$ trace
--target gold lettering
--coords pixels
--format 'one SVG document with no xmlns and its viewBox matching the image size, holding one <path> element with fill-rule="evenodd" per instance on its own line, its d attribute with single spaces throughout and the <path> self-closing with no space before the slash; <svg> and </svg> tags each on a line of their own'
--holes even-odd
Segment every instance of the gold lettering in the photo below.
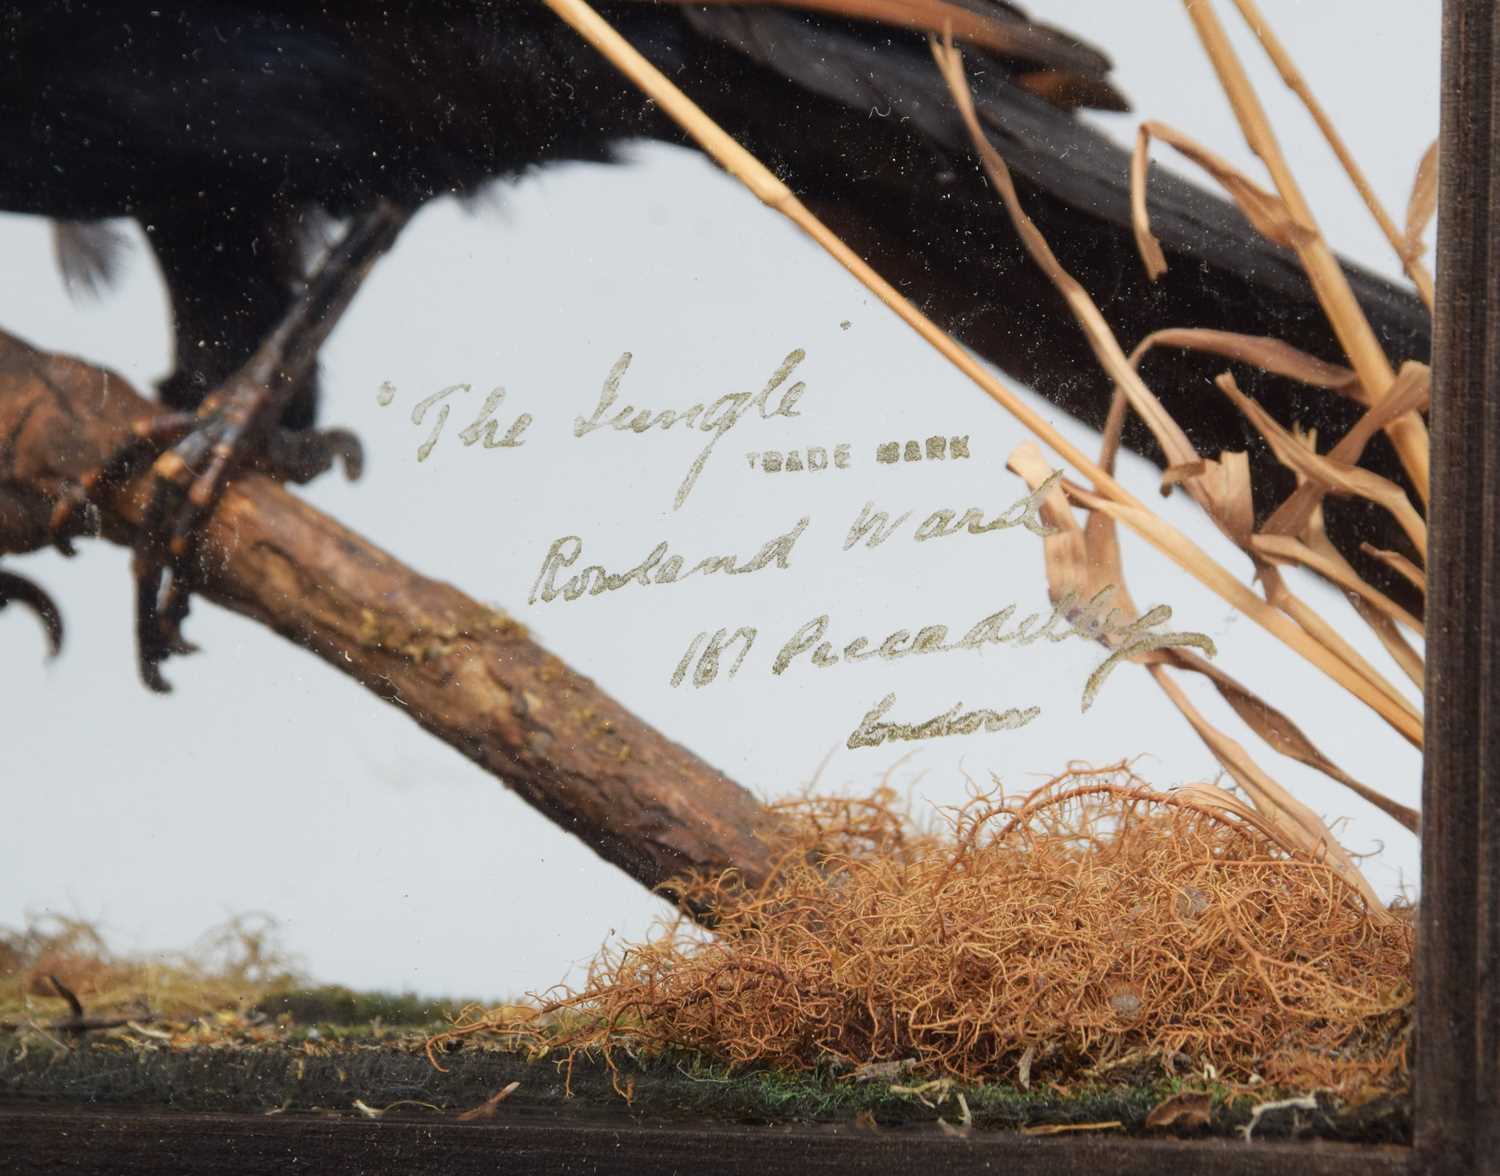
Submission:
<svg viewBox="0 0 1500 1176">
<path fill-rule="evenodd" d="M 982 729 L 987 732 L 1017 729 L 1033 721 L 1041 713 L 1039 707 L 1013 708 L 1000 713 L 983 707 L 964 714 L 961 703 L 956 704 L 946 712 L 916 724 L 880 721 L 896 702 L 895 693 L 888 693 L 867 712 L 848 738 L 846 746 L 852 749 L 877 746 L 889 740 L 915 741 L 946 736 L 971 734 Z"/>
<path fill-rule="evenodd" d="M 788 531 L 765 544 L 754 558 L 742 564 L 733 555 L 719 555 L 703 558 L 684 574 L 682 556 L 667 556 L 669 545 L 664 541 L 656 545 L 641 562 L 624 572 L 610 573 L 602 566 L 591 565 L 559 586 L 556 579 L 562 571 L 573 566 L 581 556 L 583 542 L 579 536 L 565 536 L 552 542 L 528 597 L 529 603 L 550 602 L 560 595 L 566 600 L 575 600 L 584 594 L 597 595 L 635 584 L 645 587 L 676 582 L 698 573 L 744 574 L 761 570 L 774 564 L 779 569 L 788 569 L 795 544 L 810 523 L 810 518 L 805 516 Z"/>
<path fill-rule="evenodd" d="M 965 532 L 974 536 L 1021 526 L 1041 536 L 1053 535 L 1053 529 L 1043 522 L 1039 511 L 1046 494 L 1063 475 L 1057 469 L 1034 491 L 1029 491 L 987 523 L 981 508 L 969 506 L 955 522 L 956 511 L 944 508 L 932 512 L 916 527 L 913 537 L 917 543 Z M 866 546 L 873 547 L 885 542 L 912 515 L 909 511 L 892 520 L 887 512 L 875 510 L 874 502 L 867 502 L 849 531 L 843 550 L 849 550 L 868 536 Z M 878 455 L 876 460 L 887 460 Z"/>
<path fill-rule="evenodd" d="M 917 634 L 913 642 L 911 652 L 917 654 L 943 651 L 946 647 L 944 643 L 947 637 L 947 628 L 943 624 L 924 626 Z"/>
<path fill-rule="evenodd" d="M 782 648 L 773 660 L 772 671 L 773 675 L 780 675 L 786 670 L 796 656 L 810 648 L 817 642 L 821 640 L 828 626 L 830 618 L 827 614 L 823 614 L 804 624 Z"/>
<path fill-rule="evenodd" d="M 575 437 L 581 437 L 603 426 L 601 419 L 606 411 L 612 406 L 617 395 L 620 382 L 632 360 L 632 354 L 625 351 L 613 366 L 608 374 L 601 390 L 599 402 L 592 416 L 587 419 L 580 417 L 576 418 L 574 428 Z M 616 417 L 616 427 L 619 428 L 619 421 L 628 415 L 633 409 L 629 406 Z"/>
<path fill-rule="evenodd" d="M 1109 604 L 1117 589 L 1109 585 L 1081 606 L 1074 594 L 1065 594 L 1055 604 L 1050 614 L 1031 613 L 1007 631 L 1018 607 L 1013 603 L 979 620 L 958 640 L 949 644 L 947 625 L 931 624 L 921 627 L 914 638 L 906 628 L 893 631 L 873 650 L 867 637 L 858 636 L 843 646 L 842 658 L 833 654 L 834 642 L 824 640 L 831 621 L 827 614 L 818 616 L 798 630 L 776 657 L 771 672 L 780 676 L 799 655 L 818 646 L 810 661 L 819 668 L 870 659 L 896 660 L 915 655 L 982 649 L 997 644 L 1029 645 L 1044 639 L 1053 643 L 1072 637 L 1103 641 L 1112 649 L 1105 661 L 1093 672 L 1085 686 L 1082 710 L 1088 710 L 1114 666 L 1135 655 L 1162 648 L 1185 647 L 1198 648 L 1211 658 L 1217 654 L 1212 640 L 1202 633 L 1155 631 L 1171 617 L 1171 608 L 1159 604 L 1137 620 L 1123 623 L 1120 611 Z"/>
<path fill-rule="evenodd" d="M 914 537 L 916 541 L 921 542 L 932 538 L 945 536 L 954 532 L 957 528 L 952 527 L 954 517 L 953 512 L 946 510 L 939 510 L 928 516 L 918 528 Z"/>
<path fill-rule="evenodd" d="M 968 649 L 979 648 L 986 644 L 999 644 L 1005 640 L 1000 633 L 1001 628 L 1015 612 L 1016 606 L 1012 604 L 999 611 L 984 618 L 973 627 L 959 643 L 959 647 Z"/>
<path fill-rule="evenodd" d="M 844 544 L 844 550 L 848 550 L 855 546 L 868 535 L 867 546 L 873 548 L 882 544 L 911 516 L 909 511 L 892 521 L 884 511 L 872 513 L 874 506 L 873 501 L 869 501 L 863 507 L 859 517 L 851 527 Z"/>
<path fill-rule="evenodd" d="M 683 505 L 717 444 L 754 406 L 763 420 L 778 416 L 790 418 L 801 416 L 796 407 L 806 387 L 801 381 L 783 389 L 774 408 L 770 407 L 770 395 L 783 385 L 806 354 L 799 348 L 788 354 L 759 394 L 732 392 L 720 397 L 705 409 L 703 402 L 686 409 L 658 411 L 627 405 L 606 418 L 613 410 L 621 382 L 632 361 L 631 353 L 625 351 L 608 373 L 592 416 L 575 418 L 574 434 L 577 439 L 606 426 L 640 435 L 654 428 L 668 429 L 684 421 L 689 429 L 711 434 L 703 449 L 696 455 L 674 496 L 674 511 Z M 760 453 L 761 469 L 774 470 L 781 468 L 779 455 Z M 757 458 L 750 456 L 753 468 Z"/>
<path fill-rule="evenodd" d="M 1209 657 L 1216 656 L 1216 648 L 1209 636 L 1194 632 L 1166 632 L 1150 633 L 1145 631 L 1168 621 L 1172 614 L 1171 607 L 1163 604 L 1156 606 L 1135 621 L 1114 632 L 1113 637 L 1121 642 L 1090 676 L 1085 686 L 1081 710 L 1086 712 L 1090 708 L 1104 680 L 1121 661 L 1135 654 L 1163 648 L 1190 646 L 1201 649 Z"/>
</svg>

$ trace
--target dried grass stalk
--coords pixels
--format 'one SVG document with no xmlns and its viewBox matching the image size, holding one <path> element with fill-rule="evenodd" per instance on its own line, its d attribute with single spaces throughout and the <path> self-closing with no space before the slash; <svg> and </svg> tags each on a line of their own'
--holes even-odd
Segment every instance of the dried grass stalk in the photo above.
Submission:
<svg viewBox="0 0 1500 1176">
<path fill-rule="evenodd" d="M 1318 229 L 1315 218 L 1293 176 L 1259 100 L 1218 19 L 1211 0 L 1184 0 L 1184 5 L 1219 76 L 1220 81 L 1250 145 L 1264 163 L 1295 227 L 1289 239 L 1350 362 L 1366 389 L 1388 389 L 1395 376 L 1336 259 Z M 1429 445 L 1425 424 L 1413 413 L 1392 421 L 1386 430 L 1424 506 L 1430 495 Z"/>
<path fill-rule="evenodd" d="M 1309 617 L 1312 613 L 1285 588 L 1284 582 L 1265 565 L 1269 550 L 1252 543 L 1253 502 L 1247 462 L 1244 454 L 1222 454 L 1218 463 L 1200 459 L 1170 466 L 1162 478 L 1162 492 L 1181 483 L 1225 534 L 1254 560 L 1259 575 L 1294 616 Z M 1392 627 L 1388 615 L 1371 604 L 1372 594 L 1387 604 L 1321 536 L 1320 502 L 1328 487 L 1321 481 L 1299 476 L 1299 487 L 1268 520 L 1262 534 L 1302 537 L 1338 575 L 1333 579 L 1348 591 L 1349 601 L 1412 681 L 1422 688 L 1422 660 Z M 1338 390 L 1369 405 L 1370 400 L 1349 370 L 1319 360 L 1273 339 L 1187 328 L 1159 330 L 1146 338 L 1131 352 L 1130 363 L 1135 369 L 1149 349 L 1163 344 L 1236 359 L 1315 386 Z M 1431 376 L 1424 364 L 1404 363 L 1390 392 L 1364 414 L 1327 457 L 1352 465 L 1376 431 L 1401 414 L 1426 407 Z M 1106 426 L 1102 465 L 1111 468 L 1123 424 L 1124 390 L 1118 387 Z M 1342 654 L 1346 662 L 1392 696 L 1395 690 L 1364 661 L 1350 658 L 1350 646 L 1324 638 L 1324 644 Z M 1331 632 L 1331 627 L 1315 622 L 1303 625 L 1314 636 Z M 1158 437 L 1169 453 L 1172 437 Z M 1309 534 L 1316 524 L 1318 537 Z"/>
<path fill-rule="evenodd" d="M 1416 712 L 1326 624 L 1289 592 L 1252 534 L 1253 502 L 1245 454 L 1223 454 L 1218 462 L 1200 458 L 1136 373 L 1140 359 L 1150 347 L 1166 342 L 1259 363 L 1270 369 L 1321 386 L 1349 389 L 1358 385 L 1352 372 L 1317 360 L 1279 342 L 1219 332 L 1181 330 L 1162 332 L 1143 341 L 1124 364 L 1127 374 L 1120 379 L 1120 350 L 1104 326 L 1105 338 L 1094 345 L 1103 365 L 1118 382 L 1105 428 L 1101 466 L 1112 467 L 1127 404 L 1138 409 L 1172 463 L 1163 478 L 1163 489 L 1183 484 L 1221 529 L 1254 559 L 1277 604 L 1415 720 Z M 1150 671 L 1227 770 L 1267 814 L 1286 843 L 1331 855 L 1351 882 L 1373 895 L 1362 875 L 1319 818 L 1263 773 L 1240 745 L 1206 721 L 1165 673 L 1165 663 L 1183 665 L 1194 655 L 1163 651 L 1148 659 Z M 1080 532 L 1064 504 L 1049 501 L 1047 520 L 1058 532 L 1044 541 L 1049 588 L 1055 602 L 1070 592 L 1086 598 L 1098 590 L 1104 577 L 1123 592 L 1123 575 L 1114 533 L 1115 509 L 1092 511 L 1087 530 Z M 1215 684 L 1252 728 L 1274 747 L 1324 771 L 1415 830 L 1418 815 L 1346 775 L 1323 756 L 1290 720 L 1238 685 L 1216 678 Z M 1076 303 L 1093 304 L 1061 267 L 1020 210 L 1004 164 L 970 115 L 969 130 L 992 178 L 1033 257 L 1052 276 L 1092 338 L 1102 325 L 1102 315 L 1080 313 Z M 1293 234 L 1281 203 L 1210 158 L 1236 196 L 1269 231 Z M 1325 566 L 1350 590 L 1369 589 L 1346 565 L 1289 538 L 1310 562 Z M 962 112 L 969 100 L 960 64 L 951 43 L 937 56 Z M 1044 462 L 1024 444 L 1012 453 L 1011 464 L 1035 489 L 1045 477 Z M 1402 409 L 1415 388 L 1404 388 L 1387 403 Z M 1361 605 L 1390 605 L 1382 595 L 1359 596 Z M 1138 195 L 1144 182 L 1139 165 L 1135 172 Z M 1362 448 L 1364 441 L 1355 435 L 1349 446 Z M 1365 422 L 1372 430 L 1375 415 L 1367 412 Z M 1274 441 L 1293 444 L 1279 433 Z M 1265 430 L 1276 427 L 1265 417 Z"/>
<path fill-rule="evenodd" d="M 1420 694 L 1425 690 L 1425 665 L 1422 656 L 1415 651 L 1400 632 L 1395 621 L 1387 614 L 1368 602 L 1361 593 L 1346 591 L 1346 599 L 1371 629 Z M 1321 507 L 1314 511 L 1303 533 L 1303 540 L 1309 547 L 1345 570 L 1348 576 L 1358 579 L 1357 573 L 1327 537 Z"/>
<path fill-rule="evenodd" d="M 1320 817 L 1262 770 L 1241 744 L 1206 720 L 1159 664 L 1148 668 L 1169 697 L 1245 795 L 1251 799 L 1257 811 L 1274 830 L 1278 842 L 1317 861 L 1326 861 L 1342 880 L 1356 889 L 1369 905 L 1374 919 L 1390 918 L 1352 857 L 1342 848 Z M 1200 788 L 1197 797 L 1210 790 Z"/>
<path fill-rule="evenodd" d="M 1304 656 L 1383 717 L 1408 740 L 1421 747 L 1421 720 L 1395 691 L 1381 688 L 1369 676 L 1352 670 L 1351 664 L 1278 610 L 1267 605 L 1181 533 L 1150 512 L 1094 462 L 1065 457 L 1094 482 L 1097 493 L 1091 497 L 1116 520 L 1125 524 L 1202 583 Z M 1173 465 L 1201 460 L 1183 433 L 1140 379 L 1087 292 L 1061 267 L 1041 234 L 1022 209 L 1004 160 L 986 137 L 976 115 L 959 53 L 950 41 L 940 45 L 935 39 L 931 47 L 988 175 L 1029 253 L 1063 294 L 1101 364 L 1157 436 Z M 1187 481 L 1218 523 L 1234 504 L 1217 507 L 1208 501 L 1208 483 L 1194 477 Z M 1034 428 L 1035 434 L 1051 443 L 1051 439 Z"/>
<path fill-rule="evenodd" d="M 1160 256 L 1159 245 L 1150 231 L 1145 188 L 1150 140 L 1154 137 L 1167 143 L 1200 167 L 1224 189 L 1255 229 L 1270 240 L 1289 249 L 1296 249 L 1315 236 L 1315 229 L 1297 220 L 1284 200 L 1258 185 L 1237 168 L 1202 144 L 1170 126 L 1154 120 L 1146 120 L 1139 128 L 1132 166 L 1132 207 L 1135 234 L 1148 271 L 1153 278 L 1159 275 L 1146 253 L 1149 248 Z M 1163 261 L 1159 272 L 1164 272 L 1166 267 Z"/>
<path fill-rule="evenodd" d="M 1112 470 L 1127 403 L 1151 405 L 1144 418 L 1171 463 L 1162 479 L 1163 493 L 1179 483 L 1196 499 L 1222 531 L 1255 561 L 1258 573 L 1274 586 L 1275 598 L 1286 612 L 1392 700 L 1400 699 L 1394 687 L 1289 591 L 1252 544 L 1253 502 L 1245 454 L 1223 454 L 1218 462 L 1193 456 L 1191 444 L 1143 383 L 1118 384 L 1104 432 L 1100 466 Z M 1278 340 L 1190 328 L 1171 328 L 1148 335 L 1131 353 L 1128 364 L 1134 371 L 1151 347 L 1168 345 L 1222 355 L 1316 386 L 1334 389 L 1367 405 L 1371 402 L 1351 370 L 1314 358 Z M 1373 432 L 1400 414 L 1425 405 L 1425 391 L 1417 388 L 1417 365 L 1408 364 L 1385 402 L 1365 415 L 1336 453 L 1356 459 Z M 1357 592 L 1352 601 L 1408 675 L 1420 673 L 1420 659 Z M 1228 186 L 1234 189 L 1268 221 L 1277 220 L 1276 197 L 1258 191 L 1204 149 L 1190 148 L 1225 175 Z M 1311 483 L 1276 517 L 1287 522 L 1300 519 L 1303 527 L 1321 499 L 1320 483 Z M 1415 813 L 1354 781 L 1354 788 L 1414 829 Z M 1136 155 L 1137 228 L 1153 241 L 1143 219 L 1144 191 L 1143 154 Z M 1336 561 L 1346 581 L 1368 588 L 1342 559 Z M 1088 527 L 1113 529 L 1106 515 L 1092 514 Z"/>
<path fill-rule="evenodd" d="M 1130 361 L 1136 368 L 1148 352 L 1159 346 L 1168 346 L 1205 354 L 1212 354 L 1245 363 L 1270 373 L 1292 379 L 1311 386 L 1331 390 L 1368 407 L 1372 401 L 1349 368 L 1324 361 L 1275 338 L 1200 328 L 1166 328 L 1148 334 L 1131 352 Z"/>
<path fill-rule="evenodd" d="M 1149 214 L 1146 196 L 1149 161 L 1149 127 L 1144 122 L 1138 129 L 1136 146 L 1132 156 L 1130 175 L 1132 226 L 1137 246 L 1149 278 L 1154 281 L 1167 272 L 1169 267 L 1159 242 L 1149 228 Z"/>
<path fill-rule="evenodd" d="M 1361 543 L 1361 550 L 1366 554 L 1376 558 L 1401 575 L 1418 590 L 1425 594 L 1426 590 L 1426 581 L 1424 572 L 1404 556 L 1399 553 L 1385 549 L 1376 548 L 1368 543 Z"/>
<path fill-rule="evenodd" d="M 1305 79 L 1253 0 L 1234 0 L 1242 16 L 1254 32 L 1287 86 L 1304 104 L 1408 273 L 1430 313 L 1434 306 L 1433 278 L 1420 261 L 1422 232 L 1426 222 L 1414 191 L 1405 234 L 1398 230 L 1327 113 L 1314 96 Z M 1423 200 L 1430 200 L 1431 211 L 1436 211 L 1435 173 L 1429 191 L 1422 189 Z M 1417 187 L 1423 189 L 1422 173 L 1419 167 Z"/>
<path fill-rule="evenodd" d="M 1186 650 L 1174 658 L 1166 651 L 1155 651 L 1142 658 L 1148 662 L 1157 660 L 1209 677 L 1220 695 L 1255 734 L 1279 753 L 1313 768 L 1346 787 L 1414 833 L 1419 832 L 1420 820 L 1417 811 L 1392 799 L 1348 774 L 1321 752 L 1290 718 L 1218 667 Z"/>
<path fill-rule="evenodd" d="M 1207 722 L 1165 674 L 1168 666 L 1205 675 L 1252 730 L 1274 749 L 1320 771 L 1384 810 L 1415 832 L 1418 815 L 1354 779 L 1325 757 L 1291 719 L 1225 672 L 1188 649 L 1162 649 L 1133 657 L 1148 670 L 1226 769 L 1239 781 L 1248 782 L 1247 793 L 1265 808 L 1270 827 L 1287 848 L 1310 854 L 1327 853 L 1361 891 L 1374 896 L 1354 862 L 1339 848 L 1329 827 L 1264 774 L 1243 747 Z M 1069 596 L 1086 601 L 1108 586 L 1115 589 L 1114 603 L 1128 621 L 1138 614 L 1124 584 L 1124 574 L 1112 521 L 1102 513 L 1090 514 L 1087 528 L 1080 528 L 1056 487 L 1043 499 L 1042 518 L 1055 532 L 1043 540 L 1050 598 L 1056 604 Z M 1050 473 L 1039 451 L 1028 443 L 1014 449 L 1007 464 L 1034 490 L 1045 482 Z"/>
<path fill-rule="evenodd" d="M 1359 577 L 1346 562 L 1336 560 L 1293 537 L 1281 535 L 1257 535 L 1251 541 L 1258 552 L 1275 562 L 1309 568 L 1345 591 L 1356 593 L 1382 614 L 1404 625 L 1420 637 L 1425 637 L 1424 624 Z"/>
<path fill-rule="evenodd" d="M 1335 660 L 1340 667 L 1338 678 L 1341 684 L 1358 682 L 1359 690 L 1350 690 L 1363 700 L 1372 695 L 1380 700 L 1380 706 L 1374 708 L 1400 734 L 1419 749 L 1422 745 L 1422 720 L 1417 710 L 1326 621 L 1288 590 L 1273 567 L 1263 566 L 1261 573 L 1268 597 L 1264 600 L 1246 591 L 1250 605 L 1240 607 L 1255 620 L 1269 613 L 1277 622 L 1295 625 L 1304 640 L 1315 644 L 1323 656 Z M 1065 481 L 1058 483 L 1075 505 L 1106 514 L 1137 532 L 1150 531 L 1158 548 L 1172 548 L 1175 533 L 1147 510 L 1120 504 Z M 1216 563 L 1204 569 L 1205 574 L 1239 585 L 1230 574 Z M 1190 557 L 1181 551 L 1179 562 Z M 1264 627 L 1271 628 L 1270 620 L 1262 620 Z"/>
<path fill-rule="evenodd" d="M 1437 200 L 1438 144 L 1436 138 L 1424 154 L 1418 166 L 1408 204 L 1405 233 L 1402 252 L 1403 260 L 1409 258 L 1414 261 L 1425 252 L 1424 234 L 1436 212 Z M 1429 311 L 1433 307 L 1429 299 Z"/>
<path fill-rule="evenodd" d="M 1403 364 L 1390 390 L 1369 409 L 1326 455 L 1329 460 L 1351 465 L 1358 461 L 1370 439 L 1391 421 L 1404 413 L 1426 409 L 1430 396 L 1430 370 L 1425 364 L 1409 361 Z M 1308 478 L 1273 513 L 1262 528 L 1265 533 L 1298 535 L 1304 530 L 1313 511 L 1319 505 L 1327 487 L 1320 479 Z"/>
<path fill-rule="evenodd" d="M 1256 402 L 1242 392 L 1231 374 L 1226 372 L 1217 377 L 1215 382 L 1259 431 L 1282 463 L 1309 481 L 1320 484 L 1324 492 L 1332 490 L 1364 498 L 1382 507 L 1391 514 L 1425 559 L 1427 548 L 1427 530 L 1425 522 L 1402 489 L 1383 477 L 1346 461 L 1319 455 L 1299 443 Z"/>
</svg>

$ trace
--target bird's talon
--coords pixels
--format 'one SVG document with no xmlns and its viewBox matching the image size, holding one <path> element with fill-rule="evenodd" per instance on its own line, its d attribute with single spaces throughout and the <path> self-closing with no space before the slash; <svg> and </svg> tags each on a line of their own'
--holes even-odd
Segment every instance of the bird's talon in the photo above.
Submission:
<svg viewBox="0 0 1500 1176">
<path fill-rule="evenodd" d="M 361 478 L 364 467 L 364 450 L 361 442 L 355 434 L 347 430 L 333 429 L 325 432 L 325 437 L 333 451 L 341 461 L 345 479 L 351 482 L 357 481 Z"/>
<path fill-rule="evenodd" d="M 38 619 L 47 637 L 50 658 L 56 658 L 61 651 L 64 635 L 64 628 L 61 613 L 56 604 L 47 592 L 35 583 L 20 576 L 0 570 L 0 611 L 12 602 L 25 607 Z"/>
<path fill-rule="evenodd" d="M 264 461 L 274 475 L 299 485 L 307 484 L 333 467 L 336 461 L 341 464 L 347 481 L 356 481 L 361 477 L 364 466 L 364 453 L 362 444 L 354 433 L 346 429 L 335 428 L 325 430 L 296 432 L 282 430 L 272 433 L 268 439 Z"/>
</svg>

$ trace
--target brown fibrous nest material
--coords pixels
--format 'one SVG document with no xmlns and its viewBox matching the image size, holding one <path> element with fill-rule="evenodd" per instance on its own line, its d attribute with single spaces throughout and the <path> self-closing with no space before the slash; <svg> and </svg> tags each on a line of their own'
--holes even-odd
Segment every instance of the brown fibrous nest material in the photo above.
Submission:
<svg viewBox="0 0 1500 1176">
<path fill-rule="evenodd" d="M 799 1070 L 903 1063 L 902 1070 L 968 1081 L 1075 1081 L 1128 1059 L 1154 1056 L 1168 1067 L 1187 1065 L 1234 1085 L 1309 1083 L 1355 1095 L 1403 1083 L 1415 932 L 1410 921 L 1372 907 L 1328 865 L 1290 852 L 1250 821 L 1182 796 L 1152 791 L 1122 766 L 1102 772 L 1071 771 L 1023 799 L 978 792 L 935 827 L 919 827 L 888 789 L 868 799 L 808 798 L 782 805 L 799 829 L 767 885 L 747 894 L 730 875 L 692 880 L 689 888 L 721 913 L 712 934 L 680 920 L 647 942 L 600 955 L 583 990 L 544 1004 L 531 1016 L 466 1014 L 444 1039 L 490 1030 L 524 1034 L 572 1059 L 580 1051 L 691 1049 L 732 1064 L 766 1064 Z"/>
</svg>

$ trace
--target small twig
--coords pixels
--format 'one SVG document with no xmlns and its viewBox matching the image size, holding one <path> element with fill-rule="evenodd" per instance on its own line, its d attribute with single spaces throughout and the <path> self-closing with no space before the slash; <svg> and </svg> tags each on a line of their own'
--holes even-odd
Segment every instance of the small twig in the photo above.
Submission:
<svg viewBox="0 0 1500 1176">
<path fill-rule="evenodd" d="M 1247 1142 L 1251 1140 L 1254 1131 L 1263 1115 L 1269 1112 L 1286 1109 L 1319 1110 L 1315 1096 L 1308 1095 L 1269 1102 L 1260 1104 L 1253 1109 L 1251 1121 L 1240 1131 Z"/>
<path fill-rule="evenodd" d="M 1034 1136 L 1041 1136 L 1065 1134 L 1075 1132 L 1121 1129 L 1124 1125 L 1118 1120 L 1099 1122 L 1079 1123 L 1041 1124 L 1023 1126 L 1020 1130 L 1021 1135 Z"/>
<path fill-rule="evenodd" d="M 351 1105 L 367 1119 L 378 1119 L 388 1112 L 398 1107 L 405 1106 L 416 1106 L 436 1112 L 442 1113 L 442 1108 L 431 1103 L 412 1099 L 402 1099 L 382 1107 L 374 1107 L 367 1104 L 362 1099 L 355 1099 Z"/>
<path fill-rule="evenodd" d="M 503 1087 L 483 1103 L 460 1113 L 456 1117 L 458 1121 L 470 1121 L 494 1117 L 500 1103 L 507 1099 L 522 1084 L 516 1080 Z"/>
<path fill-rule="evenodd" d="M 133 1016 L 88 1016 L 78 996 L 54 974 L 49 974 L 47 978 L 57 995 L 68 1004 L 72 1016 L 42 1025 L 33 1021 L 0 1021 L 0 1031 L 11 1032 L 29 1031 L 80 1034 L 92 1031 L 105 1030 L 164 1020 L 160 1014 L 149 1011 Z"/>
<path fill-rule="evenodd" d="M 84 1018 L 84 1009 L 79 999 L 73 991 L 63 984 L 61 980 L 55 975 L 49 975 L 48 979 L 56 992 L 66 1001 L 72 1011 L 74 1020 L 80 1020 Z"/>
<path fill-rule="evenodd" d="M 160 1030 L 150 1029 L 145 1026 L 155 1019 L 151 1014 L 144 1017 L 131 1019 L 127 1023 L 127 1027 L 137 1034 L 151 1039 L 163 1041 L 172 1041 L 172 1035 Z"/>
</svg>

